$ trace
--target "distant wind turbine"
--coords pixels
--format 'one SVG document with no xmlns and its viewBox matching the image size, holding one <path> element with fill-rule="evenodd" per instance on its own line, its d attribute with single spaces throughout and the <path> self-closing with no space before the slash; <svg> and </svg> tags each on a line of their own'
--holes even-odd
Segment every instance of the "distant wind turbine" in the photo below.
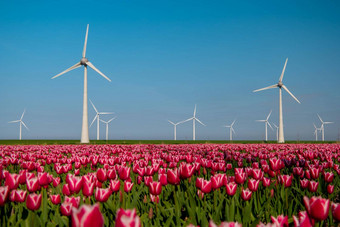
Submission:
<svg viewBox="0 0 340 227">
<path fill-rule="evenodd" d="M 271 110 L 270 112 L 265 120 L 257 120 L 255 121 L 261 122 L 265 122 L 265 141 L 267 141 L 267 125 L 269 125 L 272 130 L 273 130 L 273 129 L 268 120 L 269 120 L 270 116 L 272 112 Z"/>
<path fill-rule="evenodd" d="M 29 130 L 27 126 L 25 124 L 22 119 L 23 119 L 25 113 L 25 109 L 24 112 L 22 114 L 21 118 L 18 120 L 7 122 L 10 123 L 14 123 L 19 122 L 20 127 L 19 136 L 19 140 L 22 140 L 22 125 L 28 130 Z"/>
<path fill-rule="evenodd" d="M 229 128 L 229 133 L 230 141 L 232 141 L 232 133 L 236 134 L 233 128 L 233 126 L 236 120 L 234 120 L 231 125 L 227 126 L 229 125 L 223 126 L 224 127 Z"/>
<path fill-rule="evenodd" d="M 193 121 L 193 140 L 197 139 L 195 137 L 195 121 L 197 121 L 204 126 L 207 126 L 201 122 L 197 117 L 196 119 L 196 105 L 195 105 L 193 117 L 183 121 L 183 123 L 191 120 Z"/>
<path fill-rule="evenodd" d="M 108 124 L 113 120 L 117 118 L 115 117 L 113 118 L 108 121 L 107 122 L 102 120 L 101 118 L 100 121 L 106 124 L 106 141 L 108 141 Z"/>
<path fill-rule="evenodd" d="M 185 121 L 183 121 L 176 123 L 171 122 L 173 121 L 168 120 L 168 122 L 172 124 L 174 127 L 174 140 L 178 140 L 176 138 L 176 126 L 184 122 Z"/>
<path fill-rule="evenodd" d="M 324 122 L 318 114 L 317 115 L 320 120 L 322 124 L 320 128 L 321 128 L 322 134 L 322 141 L 324 141 L 324 125 L 333 123 L 335 122 Z"/>
<path fill-rule="evenodd" d="M 81 139 L 81 143 L 89 143 L 89 139 L 88 120 L 88 104 L 87 99 L 88 101 L 87 94 L 87 66 L 88 66 L 94 70 L 107 80 L 111 82 L 111 80 L 107 77 L 100 71 L 90 62 L 88 60 L 86 57 L 86 52 L 88 33 L 89 25 L 87 25 L 87 27 L 84 46 L 81 60 L 77 63 L 64 71 L 55 76 L 50 79 L 52 79 L 56 78 L 74 69 L 84 66 L 84 81 L 83 102 L 83 107 L 82 126 Z"/>
<path fill-rule="evenodd" d="M 318 131 L 321 131 L 322 130 L 321 126 L 320 128 L 317 128 L 315 124 L 313 122 L 314 129 L 315 127 L 314 133 L 315 137 L 315 141 L 318 141 Z"/>
<path fill-rule="evenodd" d="M 112 113 L 114 112 L 98 112 L 96 108 L 92 102 L 90 99 L 90 102 L 96 113 L 96 114 L 93 120 L 90 125 L 90 128 L 96 119 L 97 119 L 97 140 L 99 140 L 99 133 L 100 135 L 99 131 L 100 127 L 99 128 L 100 115 L 114 114 Z"/>
<path fill-rule="evenodd" d="M 299 104 L 300 102 L 288 89 L 282 82 L 288 59 L 289 58 L 287 58 L 283 69 L 278 83 L 267 87 L 255 90 L 252 92 L 256 92 L 269 89 L 276 88 L 278 87 L 279 89 L 279 134 L 278 143 L 283 143 L 285 142 L 284 137 L 283 121 L 282 106 L 282 88 L 288 92 Z"/>
</svg>

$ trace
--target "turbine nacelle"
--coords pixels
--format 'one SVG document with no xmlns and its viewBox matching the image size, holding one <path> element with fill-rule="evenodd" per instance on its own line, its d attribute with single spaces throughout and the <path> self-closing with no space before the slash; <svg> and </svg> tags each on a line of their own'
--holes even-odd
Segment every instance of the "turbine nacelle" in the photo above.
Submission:
<svg viewBox="0 0 340 227">
<path fill-rule="evenodd" d="M 84 57 L 80 60 L 80 64 L 83 65 L 87 65 L 88 59 Z"/>
<path fill-rule="evenodd" d="M 277 85 L 280 89 L 283 85 L 283 84 L 280 80 Z"/>
</svg>

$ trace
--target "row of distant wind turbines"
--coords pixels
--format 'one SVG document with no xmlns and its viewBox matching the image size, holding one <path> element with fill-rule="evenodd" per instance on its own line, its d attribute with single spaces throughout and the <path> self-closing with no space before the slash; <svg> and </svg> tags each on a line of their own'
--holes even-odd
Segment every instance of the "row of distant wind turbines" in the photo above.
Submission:
<svg viewBox="0 0 340 227">
<path fill-rule="evenodd" d="M 87 65 L 94 70 L 103 77 L 110 82 L 112 81 L 95 67 L 86 57 L 86 52 L 88 35 L 89 25 L 87 25 L 84 46 L 81 60 L 77 63 L 69 68 L 53 77 L 52 79 L 56 78 L 70 71 L 80 67 L 84 65 L 84 79 L 83 102 L 82 130 L 81 135 L 81 143 L 89 143 L 88 118 L 88 108 L 87 85 Z M 298 99 L 294 96 L 282 82 L 285 70 L 287 64 L 288 58 L 287 58 L 278 83 L 267 87 L 256 90 L 254 92 L 275 88 L 279 88 L 279 125 L 277 129 L 278 131 L 278 137 L 277 139 L 279 143 L 284 143 L 283 117 L 282 110 L 282 88 L 287 92 L 299 103 L 300 103 Z M 193 140 L 195 140 L 195 121 L 198 121 L 200 124 L 205 125 L 196 118 L 196 107 L 195 105 L 194 116 L 182 122 L 175 123 L 169 122 L 174 125 L 174 135 L 176 140 L 176 127 L 178 124 L 193 120 Z M 99 138 L 99 115 L 98 111 L 94 120 L 97 119 L 97 141 Z M 13 122 L 20 122 L 20 140 L 21 138 L 21 126 L 24 125 L 27 129 L 27 127 L 22 120 L 24 112 L 22 116 L 19 120 Z M 322 137 L 324 140 L 324 124 L 327 124 L 331 122 L 322 122 L 321 131 L 322 129 Z M 230 128 L 230 139 L 232 139 L 232 135 L 231 135 L 234 130 L 232 127 L 235 122 L 234 122 L 229 126 L 225 126 Z M 266 141 L 267 139 L 267 124 L 269 124 L 267 116 L 267 120 L 259 120 L 265 122 L 266 134 Z M 107 132 L 108 130 L 108 123 L 104 122 L 107 124 Z M 90 124 L 92 125 L 94 121 Z M 112 121 L 113 119 L 109 120 Z"/>
</svg>

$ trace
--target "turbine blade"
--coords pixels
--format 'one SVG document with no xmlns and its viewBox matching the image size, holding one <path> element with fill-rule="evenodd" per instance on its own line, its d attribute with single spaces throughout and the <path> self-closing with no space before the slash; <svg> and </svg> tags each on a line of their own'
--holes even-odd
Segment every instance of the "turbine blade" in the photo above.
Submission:
<svg viewBox="0 0 340 227">
<path fill-rule="evenodd" d="M 24 126 L 28 131 L 29 129 L 25 124 L 23 121 L 20 121 Z"/>
<path fill-rule="evenodd" d="M 287 57 L 285 63 L 285 64 L 280 77 L 279 82 L 283 82 L 282 81 L 286 67 L 286 66 L 288 59 Z"/>
<path fill-rule="evenodd" d="M 233 126 L 236 120 L 236 119 L 232 122 L 231 126 Z"/>
<path fill-rule="evenodd" d="M 24 111 L 20 119 L 21 120 L 22 120 L 25 113 L 25 108 Z"/>
<path fill-rule="evenodd" d="M 252 92 L 256 92 L 260 91 L 274 88 L 278 87 L 278 85 L 276 84 L 274 85 L 273 85 L 263 88 L 255 90 Z"/>
<path fill-rule="evenodd" d="M 82 57 L 85 58 L 86 52 L 87 42 L 88 34 L 89 24 L 87 24 L 87 28 L 86 33 L 84 45 Z"/>
<path fill-rule="evenodd" d="M 106 122 L 101 119 L 99 119 L 100 121 L 104 123 L 109 123 L 107 122 Z"/>
<path fill-rule="evenodd" d="M 81 66 L 80 62 L 78 62 L 78 63 L 74 65 L 62 72 L 51 78 L 52 79 L 54 79 L 68 72 Z"/>
<path fill-rule="evenodd" d="M 318 117 L 323 124 L 323 121 L 319 115 L 317 114 Z"/>
<path fill-rule="evenodd" d="M 111 80 L 96 68 L 91 62 L 90 62 L 85 63 L 89 66 L 103 77 L 109 81 L 110 83 L 111 81 Z"/>
<path fill-rule="evenodd" d="M 269 118 L 272 112 L 272 109 L 269 114 L 270 115 L 268 115 L 266 120 L 268 121 Z"/>
<path fill-rule="evenodd" d="M 207 126 L 201 122 L 198 118 L 195 118 L 195 120 L 196 120 L 201 124 L 204 126 Z"/>
<path fill-rule="evenodd" d="M 335 122 L 324 122 L 324 124 L 330 124 Z"/>
<path fill-rule="evenodd" d="M 192 120 L 194 118 L 189 118 L 189 119 L 182 121 L 177 124 L 179 124 Z"/>
<path fill-rule="evenodd" d="M 89 100 L 92 106 L 98 115 L 98 112 L 96 108 L 92 102 L 93 101 Z"/>
<path fill-rule="evenodd" d="M 115 117 L 111 119 L 106 123 L 109 123 L 113 120 L 117 118 L 118 117 Z"/>
<path fill-rule="evenodd" d="M 196 114 L 196 105 L 195 103 L 194 114 L 194 118 Z"/>
<path fill-rule="evenodd" d="M 273 124 L 275 128 L 279 128 L 278 127 L 275 123 L 271 123 Z"/>
<path fill-rule="evenodd" d="M 107 115 L 108 114 L 114 114 L 114 112 L 100 112 L 99 114 Z"/>
<path fill-rule="evenodd" d="M 258 122 L 266 122 L 266 120 L 255 120 Z"/>
<path fill-rule="evenodd" d="M 95 118 L 93 120 L 90 125 L 90 127 L 91 127 L 93 123 L 94 123 L 98 116 L 98 114 L 96 114 Z"/>
<path fill-rule="evenodd" d="M 173 125 L 174 125 L 176 124 L 169 120 L 167 121 Z"/>
<path fill-rule="evenodd" d="M 317 129 L 316 125 L 313 123 L 314 128 Z"/>
<path fill-rule="evenodd" d="M 267 123 L 270 127 L 272 130 L 273 132 L 273 129 L 270 123 L 267 121 Z"/>
<path fill-rule="evenodd" d="M 21 122 L 19 121 L 21 120 L 17 120 L 8 122 L 9 123 Z"/>
<path fill-rule="evenodd" d="M 285 91 L 286 90 L 300 105 L 300 102 L 288 89 L 285 85 L 282 85 L 282 89 L 283 87 Z"/>
</svg>

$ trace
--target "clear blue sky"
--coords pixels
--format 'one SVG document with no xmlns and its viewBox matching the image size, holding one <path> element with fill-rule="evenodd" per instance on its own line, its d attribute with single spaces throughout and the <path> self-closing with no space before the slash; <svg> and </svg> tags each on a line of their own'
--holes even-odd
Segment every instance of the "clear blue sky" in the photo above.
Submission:
<svg viewBox="0 0 340 227">
<path fill-rule="evenodd" d="M 278 123 L 278 89 L 252 94 L 252 90 L 277 83 L 286 57 L 289 58 L 283 82 L 302 103 L 297 103 L 284 91 L 283 98 L 285 136 L 287 140 L 313 139 L 313 122 L 319 125 L 318 112 L 324 120 L 336 122 L 326 126 L 326 139 L 337 140 L 340 126 L 340 1 L 256 1 L 243 1 L 239 3 L 232 1 L 99 1 L 0 1 L 0 139 L 18 139 L 19 125 L 6 123 L 18 119 L 25 108 L 27 109 L 24 120 L 31 131 L 23 130 L 23 139 L 79 139 L 81 128 L 83 81 L 83 69 L 79 68 L 54 80 L 49 78 L 80 61 L 86 28 L 86 24 L 90 24 L 87 53 L 89 60 L 112 80 L 111 84 L 89 68 L 88 96 L 100 111 L 114 111 L 118 117 L 110 126 L 110 139 L 173 139 L 173 127 L 166 120 L 179 121 L 192 117 L 194 107 L 197 103 L 197 117 L 208 126 L 197 126 L 197 139 L 224 139 L 228 135 L 222 125 L 229 124 L 236 118 L 234 139 L 264 139 L 264 125 L 254 120 L 264 118 L 272 108 L 271 122 Z M 192 139 L 192 123 L 187 123 L 177 127 L 178 139 Z M 90 127 L 90 139 L 95 139 L 96 127 Z M 89 105 L 89 122 L 94 116 L 94 110 Z M 101 124 L 101 139 L 105 136 L 105 127 Z M 269 138 L 274 139 L 276 134 L 270 130 Z"/>
</svg>

